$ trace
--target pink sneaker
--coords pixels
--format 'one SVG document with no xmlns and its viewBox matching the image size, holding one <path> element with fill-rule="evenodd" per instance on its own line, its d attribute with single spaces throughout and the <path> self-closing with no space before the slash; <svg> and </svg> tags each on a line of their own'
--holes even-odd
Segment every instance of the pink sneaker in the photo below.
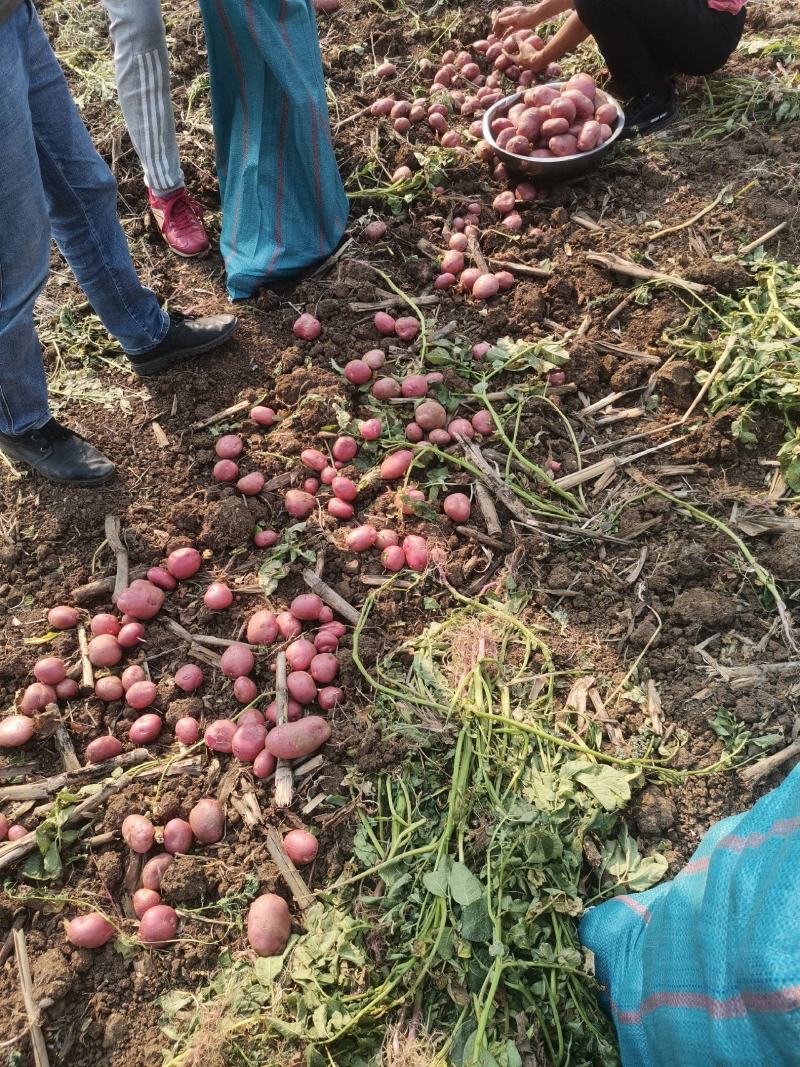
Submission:
<svg viewBox="0 0 800 1067">
<path fill-rule="evenodd" d="M 190 197 L 186 188 L 182 188 L 165 197 L 158 197 L 148 188 L 148 197 L 151 210 L 158 226 L 169 247 L 179 256 L 189 258 L 203 255 L 209 251 L 209 240 L 203 225 L 200 209 Z"/>
</svg>

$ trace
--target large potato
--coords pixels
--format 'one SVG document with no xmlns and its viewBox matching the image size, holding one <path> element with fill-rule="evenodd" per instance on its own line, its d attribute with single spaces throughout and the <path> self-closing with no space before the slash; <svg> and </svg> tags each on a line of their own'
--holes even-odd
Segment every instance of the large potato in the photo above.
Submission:
<svg viewBox="0 0 800 1067">
<path fill-rule="evenodd" d="M 259 956 L 272 956 L 279 955 L 284 951 L 291 932 L 291 920 L 288 905 L 282 897 L 270 893 L 262 895 L 254 900 L 249 909 L 247 923 L 247 936 L 249 944 Z"/>
<path fill-rule="evenodd" d="M 326 743 L 331 734 L 331 729 L 327 721 L 320 716 L 308 716 L 297 721 L 278 725 L 267 734 L 266 749 L 276 757 L 282 759 L 299 759 L 310 755 Z"/>
</svg>

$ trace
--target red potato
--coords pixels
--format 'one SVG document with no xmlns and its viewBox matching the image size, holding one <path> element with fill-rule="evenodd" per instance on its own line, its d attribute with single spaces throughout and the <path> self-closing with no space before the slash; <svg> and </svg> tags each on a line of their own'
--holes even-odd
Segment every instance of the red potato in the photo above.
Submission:
<svg viewBox="0 0 800 1067">
<path fill-rule="evenodd" d="M 239 761 L 246 763 L 252 763 L 258 754 L 263 750 L 267 732 L 264 725 L 256 723 L 248 723 L 239 726 L 233 738 L 232 753 Z"/>
<path fill-rule="evenodd" d="M 468 497 L 462 493 L 453 493 L 444 498 L 442 506 L 445 513 L 453 522 L 462 523 L 469 521 L 471 511 L 471 503 Z"/>
<path fill-rule="evenodd" d="M 141 579 L 136 579 L 130 585 L 119 597 L 117 601 L 117 608 L 137 620 L 147 621 L 157 615 L 164 603 L 165 596 L 164 591 L 151 582 Z"/>
<path fill-rule="evenodd" d="M 96 764 L 120 755 L 123 747 L 120 741 L 112 735 L 106 735 L 95 739 L 87 745 L 85 755 L 87 763 Z"/>
<path fill-rule="evenodd" d="M 515 283 L 514 275 L 508 271 L 499 271 L 494 275 L 498 283 L 500 291 L 506 291 L 511 288 L 512 288 Z M 511 219 L 511 216 L 506 217 Z"/>
<path fill-rule="evenodd" d="M 188 546 L 177 549 L 170 553 L 167 559 L 167 571 L 180 581 L 188 580 L 198 572 L 202 564 L 202 558 L 197 549 Z"/>
<path fill-rule="evenodd" d="M 151 706 L 156 699 L 158 690 L 156 685 L 152 681 L 146 680 L 134 682 L 128 689 L 125 695 L 128 705 L 137 710 L 143 710 Z"/>
<path fill-rule="evenodd" d="M 192 847 L 193 839 L 193 833 L 189 822 L 180 818 L 173 818 L 166 823 L 163 832 L 163 841 L 166 852 L 172 855 L 188 853 Z"/>
<path fill-rule="evenodd" d="M 508 152 L 520 156 L 526 157 L 530 155 L 531 151 L 531 144 L 527 137 L 518 135 L 509 138 L 505 145 L 498 145 L 501 147 L 505 147 Z M 504 220 L 504 224 L 508 227 L 508 222 Z M 508 215 L 506 220 L 512 216 Z"/>
<path fill-rule="evenodd" d="M 570 122 L 565 118 L 549 118 L 542 124 L 541 133 L 544 138 L 548 140 L 560 135 L 567 134 L 570 127 Z"/>
<path fill-rule="evenodd" d="M 453 130 L 449 130 L 441 136 L 441 143 L 444 148 L 458 148 L 461 144 L 461 139 L 459 134 Z"/>
<path fill-rule="evenodd" d="M 339 668 L 338 660 L 334 654 L 322 652 L 315 655 L 310 664 L 310 674 L 315 683 L 324 685 L 328 685 L 336 678 Z"/>
<path fill-rule="evenodd" d="M 337 620 L 335 620 L 328 618 L 321 627 L 321 631 L 333 633 L 337 638 L 341 639 L 347 632 L 347 628 L 344 624 Z M 320 623 L 323 619 L 323 611 L 320 614 Z"/>
<path fill-rule="evenodd" d="M 174 730 L 176 738 L 181 744 L 188 745 L 192 745 L 197 742 L 199 737 L 200 727 L 198 722 L 190 716 L 184 716 L 175 723 Z"/>
<path fill-rule="evenodd" d="M 412 451 L 405 449 L 401 449 L 392 453 L 385 457 L 381 465 L 380 470 L 381 477 L 385 480 L 393 480 L 403 477 L 411 467 L 414 457 Z"/>
<path fill-rule="evenodd" d="M 502 130 L 496 138 L 496 143 L 499 148 L 509 150 L 509 143 L 518 136 L 517 135 L 514 128 Z M 528 143 L 528 154 L 530 151 L 530 146 Z"/>
<path fill-rule="evenodd" d="M 580 134 L 577 139 L 577 148 L 579 152 L 588 152 L 593 150 L 600 144 L 601 132 L 601 127 L 600 123 L 594 120 L 587 120 L 584 124 Z"/>
<path fill-rule="evenodd" d="M 381 419 L 376 418 L 359 422 L 359 432 L 363 440 L 370 441 L 376 440 L 380 437 L 382 429 Z"/>
<path fill-rule="evenodd" d="M 612 127 L 604 123 L 600 125 L 600 143 L 605 143 L 613 134 Z"/>
<path fill-rule="evenodd" d="M 574 122 L 577 114 L 577 110 L 575 101 L 565 96 L 561 96 L 550 105 L 550 118 L 554 119 L 561 118 L 567 120 L 568 127 Z"/>
<path fill-rule="evenodd" d="M 460 232 L 455 232 L 450 236 L 448 243 L 450 249 L 462 253 L 466 252 L 468 245 L 468 239 L 464 233 Z"/>
<path fill-rule="evenodd" d="M 110 634 L 115 637 L 118 634 L 121 626 L 120 622 L 115 616 L 108 613 L 100 613 L 93 617 L 90 623 L 90 632 L 95 636 L 106 634 Z"/>
<path fill-rule="evenodd" d="M 429 559 L 429 555 L 427 542 L 425 538 L 414 534 L 409 534 L 404 538 L 402 546 L 405 555 L 406 561 L 410 569 L 417 571 L 423 571 L 427 567 Z"/>
<path fill-rule="evenodd" d="M 389 377 L 376 379 L 372 389 L 372 393 L 375 398 L 383 401 L 399 397 L 401 392 L 400 384 L 393 378 Z"/>
<path fill-rule="evenodd" d="M 292 862 L 299 866 L 307 865 L 315 859 L 318 852 L 318 842 L 315 836 L 306 830 L 294 829 L 285 834 L 282 842 L 284 850 Z"/>
<path fill-rule="evenodd" d="M 57 605 L 49 610 L 47 617 L 48 625 L 56 630 L 65 630 L 75 628 L 80 620 L 79 612 L 74 607 L 67 605 Z"/>
<path fill-rule="evenodd" d="M 0 749 L 10 749 L 22 747 L 32 738 L 35 731 L 33 720 L 26 715 L 17 715 L 13 714 L 0 719 Z"/>
<path fill-rule="evenodd" d="M 250 906 L 247 919 L 247 938 L 249 944 L 259 957 L 279 956 L 284 952 L 291 932 L 291 919 L 288 906 L 284 899 L 274 894 L 264 894 L 255 899 Z"/>
<path fill-rule="evenodd" d="M 145 632 L 141 623 L 135 622 L 131 622 L 123 625 L 117 637 L 118 642 L 121 647 L 126 649 L 135 647 L 143 641 Z"/>
<path fill-rule="evenodd" d="M 315 593 L 303 593 L 295 597 L 290 604 L 290 612 L 295 618 L 306 622 L 317 621 L 323 606 L 323 600 Z"/>
<path fill-rule="evenodd" d="M 163 853 L 149 860 L 144 866 L 142 870 L 141 879 L 143 887 L 158 892 L 160 892 L 163 875 L 166 870 L 174 861 L 174 857 L 168 853 Z"/>
<path fill-rule="evenodd" d="M 335 460 L 346 463 L 355 458 L 358 452 L 358 443 L 353 437 L 347 436 L 342 436 L 335 441 L 332 447 L 332 453 Z"/>
<path fill-rule="evenodd" d="M 140 888 L 133 893 L 132 898 L 132 902 L 135 914 L 137 918 L 141 919 L 146 911 L 160 904 L 161 900 L 160 894 L 153 890 L 145 888 Z"/>
<path fill-rule="evenodd" d="M 384 351 L 380 349 L 373 349 L 365 353 L 362 359 L 373 371 L 379 369 L 386 363 L 386 355 Z"/>
<path fill-rule="evenodd" d="M 424 432 L 439 428 L 443 428 L 447 420 L 447 413 L 445 408 L 437 401 L 433 400 L 427 400 L 417 406 L 414 413 L 415 421 Z M 413 453 L 408 452 L 408 456 L 411 457 Z"/>
<path fill-rule="evenodd" d="M 19 705 L 21 711 L 26 715 L 31 715 L 38 711 L 43 710 L 48 704 L 57 703 L 57 694 L 54 688 L 41 682 L 34 682 L 25 689 Z"/>
<path fill-rule="evenodd" d="M 377 532 L 376 536 L 375 547 L 380 550 L 382 550 L 392 545 L 397 545 L 399 542 L 398 534 L 394 531 L 389 529 L 382 529 Z"/>
<path fill-rule="evenodd" d="M 401 387 L 401 396 L 408 398 L 420 398 L 426 396 L 428 389 L 428 383 L 427 378 L 423 375 L 409 375 L 403 381 Z"/>
<path fill-rule="evenodd" d="M 228 434 L 220 437 L 215 444 L 215 453 L 221 459 L 227 459 L 231 460 L 235 459 L 242 453 L 244 445 L 241 437 L 237 434 Z"/>
<path fill-rule="evenodd" d="M 277 542 L 279 538 L 278 533 L 272 530 L 257 530 L 253 538 L 254 544 L 259 548 L 269 548 L 274 546 Z"/>
<path fill-rule="evenodd" d="M 382 335 L 387 336 L 395 334 L 395 319 L 385 312 L 378 311 L 375 315 L 373 321 L 375 328 Z"/>
<path fill-rule="evenodd" d="M 236 700 L 243 704 L 249 704 L 255 699 L 258 694 L 258 688 L 255 682 L 251 678 L 244 676 L 240 676 L 235 679 L 233 687 L 233 694 Z"/>
<path fill-rule="evenodd" d="M 185 664 L 176 671 L 174 677 L 175 683 L 179 689 L 186 693 L 193 693 L 203 685 L 204 681 L 204 674 L 202 669 L 198 665 L 192 664 Z M 248 632 L 248 641 L 252 640 L 251 639 Z"/>
<path fill-rule="evenodd" d="M 566 82 L 566 89 L 577 89 L 591 100 L 595 100 L 596 90 L 596 84 L 593 78 L 587 73 L 581 72 L 574 75 Z"/>
<path fill-rule="evenodd" d="M 492 347 L 489 342 L 480 342 L 472 346 L 472 358 L 478 361 L 482 360 Z"/>
<path fill-rule="evenodd" d="M 410 516 L 416 514 L 414 504 L 425 502 L 425 497 L 423 492 L 415 488 L 410 488 L 402 491 L 397 494 L 397 502 L 401 509 L 403 515 Z"/>
<path fill-rule="evenodd" d="M 562 97 L 569 100 L 575 105 L 576 113 L 576 121 L 584 121 L 590 118 L 594 115 L 594 104 L 587 96 L 575 88 L 565 90 Z"/>
<path fill-rule="evenodd" d="M 204 594 L 203 598 L 205 606 L 211 610 L 218 611 L 227 609 L 233 603 L 233 593 L 229 587 L 223 582 L 214 582 L 208 588 Z"/>
<path fill-rule="evenodd" d="M 469 420 L 462 418 L 456 418 L 450 422 L 447 428 L 447 432 L 453 437 L 457 434 L 470 439 L 474 436 L 474 428 Z"/>
<path fill-rule="evenodd" d="M 607 125 L 611 127 L 615 124 L 618 118 L 618 112 L 615 105 L 608 103 L 603 103 L 595 110 L 595 118 L 598 123 Z"/>
<path fill-rule="evenodd" d="M 503 228 L 513 233 L 517 233 L 521 231 L 523 227 L 523 218 L 516 212 L 511 212 L 504 218 L 500 224 Z M 502 272 L 506 274 L 509 272 Z M 474 296 L 474 288 L 473 293 Z"/>
<path fill-rule="evenodd" d="M 123 697 L 125 692 L 122 680 L 119 677 L 112 675 L 96 678 L 95 685 L 95 696 L 100 700 L 106 703 L 111 703 L 119 700 Z"/>
<path fill-rule="evenodd" d="M 276 621 L 281 637 L 287 640 L 290 640 L 300 635 L 302 631 L 302 626 L 300 621 L 289 611 L 279 613 L 276 617 Z"/>
<path fill-rule="evenodd" d="M 314 497 L 310 494 L 302 490 L 296 490 L 292 489 L 287 491 L 284 498 L 284 504 L 286 512 L 292 517 L 297 518 L 305 518 L 313 511 L 316 505 Z"/>
<path fill-rule="evenodd" d="M 275 420 L 275 413 L 273 409 L 260 405 L 255 405 L 250 412 L 250 417 L 251 421 L 258 425 L 267 427 L 272 426 Z"/>
<path fill-rule="evenodd" d="M 373 372 L 367 363 L 359 359 L 354 359 L 345 364 L 343 371 L 345 377 L 351 384 L 362 385 L 370 380 Z"/>
<path fill-rule="evenodd" d="M 548 143 L 548 146 L 553 155 L 559 157 L 568 157 L 577 154 L 577 140 L 575 136 L 569 133 L 565 133 L 557 136 L 551 137 Z"/>
<path fill-rule="evenodd" d="M 256 757 L 252 766 L 252 771 L 255 777 L 261 779 L 267 778 L 273 774 L 275 770 L 277 762 L 274 756 L 264 748 Z"/>
<path fill-rule="evenodd" d="M 55 687 L 56 695 L 59 701 L 70 700 L 78 696 L 79 690 L 78 682 L 70 678 L 66 678 Z"/>
<path fill-rule="evenodd" d="M 330 711 L 338 705 L 342 703 L 344 699 L 344 692 L 341 688 L 334 686 L 328 686 L 319 690 L 317 699 L 320 708 L 324 711 Z"/>
<path fill-rule="evenodd" d="M 404 341 L 413 341 L 417 336 L 420 329 L 420 324 L 418 318 L 411 316 L 401 316 L 396 319 L 395 327 L 395 331 L 398 338 Z"/>
<path fill-rule="evenodd" d="M 232 744 L 234 735 L 238 727 L 234 721 L 229 719 L 219 719 L 209 725 L 204 734 L 204 742 L 211 751 L 227 753 L 232 752 Z"/>
<path fill-rule="evenodd" d="M 397 70 L 395 64 L 385 61 L 376 67 L 375 73 L 378 78 L 388 78 L 396 76 Z"/>
<path fill-rule="evenodd" d="M 383 551 L 381 557 L 381 561 L 385 569 L 391 572 L 397 572 L 403 569 L 406 565 L 405 554 L 402 548 L 398 545 L 389 545 Z"/>
<path fill-rule="evenodd" d="M 353 506 L 349 503 L 336 497 L 329 500 L 326 506 L 329 513 L 337 519 L 341 521 L 345 521 L 353 517 L 354 511 Z"/>
<path fill-rule="evenodd" d="M 411 110 L 412 106 L 411 102 L 406 100 L 401 100 L 394 103 L 390 112 L 390 117 L 394 119 L 401 117 L 407 117 Z"/>
<path fill-rule="evenodd" d="M 424 437 L 424 431 L 415 421 L 407 424 L 405 431 L 405 435 L 408 440 L 413 443 L 419 443 Z"/>
<path fill-rule="evenodd" d="M 290 643 L 286 649 L 286 657 L 287 663 L 292 670 L 299 671 L 303 671 L 307 670 L 316 653 L 315 643 L 305 638 Z"/>
<path fill-rule="evenodd" d="M 289 699 L 287 707 L 287 721 L 292 722 L 296 721 L 304 716 L 304 709 L 302 705 L 294 699 Z M 265 719 L 273 725 L 277 724 L 277 701 L 272 701 L 265 710 Z"/>
<path fill-rule="evenodd" d="M 386 223 L 382 220 L 373 220 L 365 226 L 363 233 L 367 239 L 374 242 L 380 240 L 386 235 L 387 229 Z"/>
<path fill-rule="evenodd" d="M 105 667 L 115 666 L 122 659 L 123 651 L 116 638 L 108 633 L 90 639 L 88 646 L 88 652 L 90 661 L 94 666 Z"/>
<path fill-rule="evenodd" d="M 473 427 L 477 433 L 485 436 L 494 432 L 494 421 L 490 412 L 483 409 L 474 414 L 471 420 Z"/>
<path fill-rule="evenodd" d="M 314 637 L 314 642 L 315 652 L 337 652 L 339 641 L 331 632 L 322 630 Z"/>
<path fill-rule="evenodd" d="M 147 818 L 138 814 L 130 814 L 122 822 L 121 831 L 123 839 L 132 851 L 138 854 L 144 854 L 152 848 L 155 838 L 155 830 L 151 821 Z"/>
<path fill-rule="evenodd" d="M 402 117 L 394 120 L 393 127 L 396 132 L 400 134 L 405 134 L 409 132 L 412 124 L 409 118 Z"/>
<path fill-rule="evenodd" d="M 412 172 L 409 166 L 403 165 L 396 169 L 392 176 L 392 183 L 398 183 L 412 178 Z"/>
<path fill-rule="evenodd" d="M 218 801 L 213 798 L 203 798 L 194 805 L 189 814 L 189 822 L 196 839 L 202 844 L 212 844 L 221 840 L 224 834 L 224 813 Z"/>
<path fill-rule="evenodd" d="M 311 715 L 296 721 L 275 726 L 267 735 L 266 747 L 276 758 L 291 759 L 299 759 L 313 754 L 327 742 L 331 734 L 331 729 L 325 718 Z"/>
<path fill-rule="evenodd" d="M 162 725 L 161 717 L 154 713 L 147 713 L 137 718 L 132 724 L 129 731 L 129 740 L 135 744 L 148 744 L 156 740 L 161 733 Z"/>
<path fill-rule="evenodd" d="M 435 112 L 428 115 L 428 125 L 436 132 L 441 134 L 445 133 L 448 127 L 446 115 L 439 112 Z"/>
<path fill-rule="evenodd" d="M 65 931 L 67 939 L 72 944 L 80 948 L 97 949 L 108 943 L 117 934 L 114 926 L 98 913 L 89 914 L 75 917 L 66 924 Z"/>
<path fill-rule="evenodd" d="M 464 270 L 461 274 L 460 281 L 461 288 L 466 292 L 472 292 L 477 279 L 481 276 L 481 270 L 475 266 Z"/>
<path fill-rule="evenodd" d="M 12 842 L 26 837 L 29 831 L 22 824 L 13 824 L 8 828 L 7 838 L 9 842 Z"/>
<path fill-rule="evenodd" d="M 534 87 L 526 92 L 524 99 L 526 103 L 539 107 L 547 107 L 554 102 L 558 98 L 560 94 L 558 90 L 546 85 L 542 85 Z"/>
<path fill-rule="evenodd" d="M 477 300 L 487 300 L 498 294 L 499 289 L 499 282 L 495 275 L 491 274 L 482 274 L 475 283 L 472 289 L 472 295 Z"/>
<path fill-rule="evenodd" d="M 440 267 L 442 273 L 451 273 L 455 275 L 460 274 L 464 268 L 464 256 L 462 252 L 450 248 L 441 258 Z"/>
<path fill-rule="evenodd" d="M 175 938 L 178 924 L 178 916 L 174 909 L 168 905 L 158 904 L 146 910 L 139 923 L 139 938 L 142 943 L 149 946 L 156 947 L 169 943 Z"/>
<path fill-rule="evenodd" d="M 253 723 L 263 725 L 265 720 L 265 718 L 262 712 L 255 708 L 251 707 L 241 713 L 237 720 L 240 727 L 244 725 Z"/>
<path fill-rule="evenodd" d="M 293 671 L 287 675 L 287 687 L 290 697 L 295 700 L 301 705 L 306 706 L 314 702 L 317 695 L 317 687 L 311 675 L 306 671 Z"/>
<path fill-rule="evenodd" d="M 377 116 L 388 116 L 390 113 L 395 101 L 393 97 L 383 97 L 373 102 L 370 108 L 370 114 Z"/>
<path fill-rule="evenodd" d="M 212 473 L 215 480 L 228 483 L 236 481 L 239 477 L 239 466 L 233 461 L 228 459 L 224 459 L 218 461 L 214 466 Z M 151 572 L 148 572 L 149 577 Z"/>
<path fill-rule="evenodd" d="M 314 340 L 320 336 L 322 328 L 320 322 L 313 316 L 307 313 L 300 315 L 293 325 L 292 329 L 295 336 L 303 340 Z"/>
<path fill-rule="evenodd" d="M 265 482 L 265 478 L 263 474 L 259 472 L 253 472 L 239 479 L 237 483 L 237 488 L 244 496 L 256 496 L 263 489 Z"/>
<path fill-rule="evenodd" d="M 328 458 L 324 453 L 319 450 L 310 448 L 302 451 L 300 455 L 300 459 L 304 466 L 312 470 L 319 472 L 323 471 L 328 466 Z"/>
</svg>

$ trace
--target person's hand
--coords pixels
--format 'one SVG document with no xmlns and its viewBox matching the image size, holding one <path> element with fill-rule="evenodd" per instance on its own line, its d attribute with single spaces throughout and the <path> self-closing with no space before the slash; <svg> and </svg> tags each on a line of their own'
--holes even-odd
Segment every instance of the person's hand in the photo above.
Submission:
<svg viewBox="0 0 800 1067">
<path fill-rule="evenodd" d="M 538 8 L 521 4 L 514 4 L 501 10 L 494 20 L 492 30 L 500 39 L 510 32 L 514 32 L 525 29 L 534 29 L 539 23 Z"/>
<path fill-rule="evenodd" d="M 538 73 L 545 69 L 549 61 L 545 50 L 535 47 L 528 31 L 521 31 L 509 36 L 503 43 L 505 51 L 512 56 L 517 66 Z"/>
</svg>

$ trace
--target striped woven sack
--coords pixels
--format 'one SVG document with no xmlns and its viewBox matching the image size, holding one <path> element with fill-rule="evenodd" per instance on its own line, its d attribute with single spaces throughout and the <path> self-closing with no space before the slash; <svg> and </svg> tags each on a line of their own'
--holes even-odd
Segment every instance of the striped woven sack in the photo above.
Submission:
<svg viewBox="0 0 800 1067">
<path fill-rule="evenodd" d="M 233 299 L 248 298 L 267 282 L 289 278 L 328 256 L 337 246 L 347 222 L 348 206 L 332 146 L 316 20 L 311 0 L 200 0 L 208 48 L 213 119 L 223 211 L 221 250 L 226 264 L 228 291 Z"/>
<path fill-rule="evenodd" d="M 615 1023 L 624 1067 L 702 1067 L 710 1065 L 769 1067 L 800 1064 L 800 765 L 779 788 L 759 800 L 749 812 L 721 821 L 708 831 L 692 858 L 675 879 L 639 894 L 614 898 L 587 912 L 580 926 L 581 940 L 594 953 L 597 977 L 603 989 L 603 1004 Z"/>
</svg>

